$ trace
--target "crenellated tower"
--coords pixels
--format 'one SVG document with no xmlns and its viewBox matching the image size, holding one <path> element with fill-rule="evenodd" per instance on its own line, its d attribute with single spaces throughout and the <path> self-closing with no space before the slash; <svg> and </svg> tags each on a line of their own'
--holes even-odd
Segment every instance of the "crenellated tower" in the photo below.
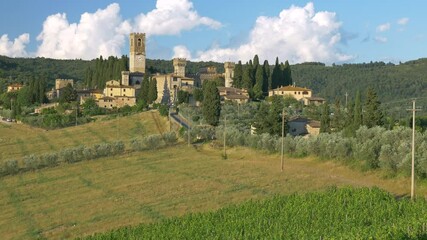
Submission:
<svg viewBox="0 0 427 240">
<path fill-rule="evenodd" d="M 225 72 L 224 76 L 225 80 L 225 87 L 232 87 L 233 80 L 234 76 L 234 72 L 235 64 L 232 62 L 225 62 L 224 65 Z"/>
<path fill-rule="evenodd" d="M 173 61 L 174 71 L 174 75 L 181 77 L 185 77 L 185 76 L 186 58 L 174 58 Z"/>
</svg>

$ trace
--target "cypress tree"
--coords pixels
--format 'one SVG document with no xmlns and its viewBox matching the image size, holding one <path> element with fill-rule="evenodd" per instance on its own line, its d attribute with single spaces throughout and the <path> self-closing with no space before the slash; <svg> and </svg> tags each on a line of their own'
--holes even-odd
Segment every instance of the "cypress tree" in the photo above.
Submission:
<svg viewBox="0 0 427 240">
<path fill-rule="evenodd" d="M 148 74 L 144 74 L 144 76 L 143 80 L 141 84 L 141 90 L 139 95 L 139 99 L 143 100 L 147 103 L 149 102 L 148 95 L 149 97 L 149 92 L 150 84 L 148 76 Z"/>
<path fill-rule="evenodd" d="M 233 87 L 238 88 L 242 88 L 242 83 L 243 71 L 243 67 L 241 61 L 239 60 L 235 67 L 234 74 L 233 83 Z"/>
<path fill-rule="evenodd" d="M 150 104 L 157 100 L 157 82 L 155 78 L 153 78 L 149 83 L 148 99 L 147 103 Z"/>
<path fill-rule="evenodd" d="M 252 85 L 253 87 L 252 80 L 252 66 L 250 64 L 246 64 L 243 70 L 242 83 L 242 87 L 247 89 L 248 91 L 252 91 Z"/>
<path fill-rule="evenodd" d="M 365 109 L 365 113 L 363 117 L 363 121 L 365 126 L 369 128 L 376 126 L 380 126 L 383 125 L 383 114 L 380 108 L 380 102 L 378 99 L 376 92 L 372 88 L 368 88 L 366 98 Z"/>
<path fill-rule="evenodd" d="M 284 84 L 285 86 L 290 85 L 292 85 L 293 81 L 292 80 L 291 69 L 288 61 L 286 59 L 286 61 L 283 68 L 283 78 Z"/>
<path fill-rule="evenodd" d="M 263 84 L 264 80 L 263 67 L 259 65 L 258 66 L 256 72 L 255 79 L 256 77 L 256 83 L 253 88 L 253 92 L 255 100 L 256 99 L 262 99 L 263 97 Z"/>
<path fill-rule="evenodd" d="M 270 78 L 270 68 L 269 64 L 267 60 L 265 60 L 263 66 L 263 92 L 267 94 L 268 96 L 268 90 L 272 89 L 271 88 L 271 84 L 269 80 Z"/>
<path fill-rule="evenodd" d="M 203 90 L 203 97 L 204 95 L 202 106 L 202 113 L 205 120 L 208 124 L 215 126 L 217 126 L 219 122 L 219 118 L 221 109 L 220 96 L 215 82 L 211 81 L 207 81 L 205 85 L 204 83 Z"/>
<path fill-rule="evenodd" d="M 253 62 L 253 66 L 255 70 L 259 65 L 259 58 L 257 54 L 254 56 Z"/>
<path fill-rule="evenodd" d="M 354 109 L 354 114 L 353 119 L 354 129 L 358 129 L 362 124 L 363 123 L 362 118 L 363 120 L 362 111 L 362 107 L 360 91 L 358 90 L 356 93 Z"/>
<path fill-rule="evenodd" d="M 281 69 L 280 70 L 279 60 L 277 56 L 276 58 L 275 65 L 272 72 L 271 79 L 271 89 L 275 89 L 279 87 L 280 87 L 280 75 Z"/>
<path fill-rule="evenodd" d="M 322 107 L 321 122 L 320 131 L 321 133 L 325 133 L 330 132 L 330 124 L 329 109 L 329 105 L 326 103 L 324 103 Z"/>
</svg>

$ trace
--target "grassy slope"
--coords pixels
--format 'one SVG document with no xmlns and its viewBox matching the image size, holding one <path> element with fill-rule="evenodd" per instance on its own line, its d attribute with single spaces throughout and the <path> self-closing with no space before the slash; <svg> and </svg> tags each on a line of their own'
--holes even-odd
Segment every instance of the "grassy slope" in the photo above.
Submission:
<svg viewBox="0 0 427 240">
<path fill-rule="evenodd" d="M 25 125 L 0 123 L 0 163 L 8 159 L 17 159 L 29 154 L 40 154 L 48 152 L 57 151 L 67 147 L 82 145 L 91 145 L 102 142 L 117 140 L 121 140 L 128 141 L 133 138 L 165 131 L 167 128 L 166 118 L 161 118 L 157 111 L 136 114 L 128 117 L 120 117 L 115 119 L 103 121 L 99 120 L 91 123 L 79 126 L 47 131 Z M 158 126 L 163 129 L 158 129 L 155 121 L 159 122 Z"/>
<path fill-rule="evenodd" d="M 0 207 L 2 211 L 0 218 L 0 234 L 3 239 L 29 239 L 41 236 L 54 239 L 81 236 L 113 229 L 121 226 L 152 222 L 173 216 L 180 216 L 190 212 L 198 212 L 218 209 L 233 203 L 238 203 L 250 199 L 262 199 L 278 193 L 285 194 L 323 189 L 329 185 L 379 186 L 400 196 L 408 192 L 409 180 L 405 179 L 383 180 L 377 174 L 357 172 L 330 162 L 319 162 L 312 159 L 287 159 L 284 172 L 280 172 L 280 158 L 276 155 L 268 155 L 243 148 L 229 149 L 229 159 L 224 160 L 220 157 L 221 149 L 212 149 L 207 146 L 197 149 L 183 145 L 169 148 L 153 151 L 134 153 L 114 158 L 108 158 L 68 165 L 0 179 Z M 427 189 L 423 186 L 417 188 L 417 193 L 425 196 Z"/>
</svg>

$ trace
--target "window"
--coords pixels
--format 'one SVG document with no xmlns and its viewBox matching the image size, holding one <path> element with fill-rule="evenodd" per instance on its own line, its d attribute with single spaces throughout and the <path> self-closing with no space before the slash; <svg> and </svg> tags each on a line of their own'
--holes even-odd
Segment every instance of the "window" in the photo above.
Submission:
<svg viewBox="0 0 427 240">
<path fill-rule="evenodd" d="M 294 92 L 295 96 L 297 93 L 298 92 Z"/>
<path fill-rule="evenodd" d="M 112 87 L 111 89 L 110 87 L 110 91 L 113 91 Z"/>
<path fill-rule="evenodd" d="M 111 96 L 113 96 L 112 92 L 110 95 Z"/>
<path fill-rule="evenodd" d="M 140 39 L 138 39 L 137 47 L 138 45 L 138 47 L 142 46 L 142 40 Z"/>
<path fill-rule="evenodd" d="M 126 90 L 127 89 L 123 89 L 124 93 Z"/>
</svg>

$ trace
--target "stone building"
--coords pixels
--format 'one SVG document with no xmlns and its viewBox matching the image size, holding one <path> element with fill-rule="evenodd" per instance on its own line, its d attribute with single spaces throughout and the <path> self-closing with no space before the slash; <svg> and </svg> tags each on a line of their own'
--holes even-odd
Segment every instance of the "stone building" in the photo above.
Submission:
<svg viewBox="0 0 427 240">
<path fill-rule="evenodd" d="M 289 85 L 291 86 L 280 87 L 280 88 L 273 89 L 269 91 L 269 96 L 279 95 L 280 96 L 289 96 L 295 98 L 295 99 L 304 103 L 304 105 L 308 105 L 313 104 L 317 105 L 325 103 L 325 99 L 318 97 L 316 97 L 312 96 L 312 90 L 307 88 L 298 87 L 293 85 Z"/>
<path fill-rule="evenodd" d="M 24 85 L 17 83 L 13 83 L 15 84 L 8 85 L 7 90 L 7 92 L 14 92 L 20 90 L 23 86 Z"/>
<path fill-rule="evenodd" d="M 177 94 L 180 89 L 186 91 L 191 92 L 195 85 L 195 79 L 191 78 L 185 76 L 186 59 L 182 58 L 174 58 L 173 61 L 174 72 L 167 74 L 157 74 L 151 77 L 157 81 L 157 89 L 158 93 L 157 94 L 158 98 L 157 98 L 156 102 L 159 103 L 169 104 L 175 102 L 177 99 Z"/>
<path fill-rule="evenodd" d="M 49 100 L 56 99 L 54 98 L 59 98 L 64 88 L 69 84 L 72 86 L 74 86 L 74 80 L 72 79 L 56 79 L 55 82 L 55 86 L 50 91 L 46 92 L 46 95 Z"/>
</svg>

